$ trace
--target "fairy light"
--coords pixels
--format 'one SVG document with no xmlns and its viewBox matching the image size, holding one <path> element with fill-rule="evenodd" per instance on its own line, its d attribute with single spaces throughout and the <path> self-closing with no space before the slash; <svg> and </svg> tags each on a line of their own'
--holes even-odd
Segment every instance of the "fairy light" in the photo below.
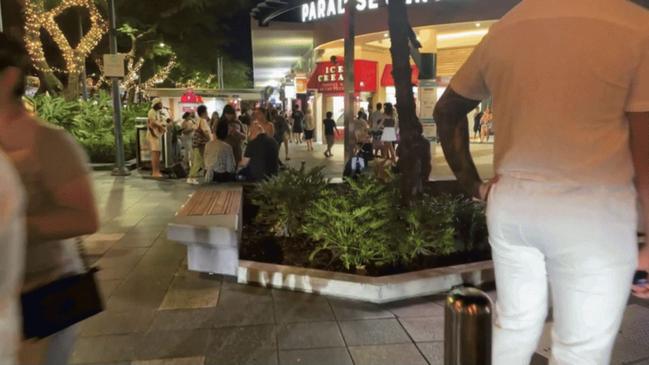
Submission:
<svg viewBox="0 0 649 365">
<path fill-rule="evenodd" d="M 27 50 L 36 69 L 43 72 L 56 72 L 74 74 L 79 74 L 84 67 L 85 59 L 98 44 L 108 29 L 107 24 L 92 0 L 63 0 L 57 7 L 45 12 L 42 1 L 27 0 L 25 4 L 25 34 L 24 38 Z M 79 7 L 89 10 L 91 28 L 83 37 L 76 48 L 73 48 L 55 20 L 62 12 L 74 7 Z M 40 36 L 41 28 L 45 30 L 52 38 L 60 50 L 65 63 L 65 70 L 51 67 L 46 60 Z"/>
<path fill-rule="evenodd" d="M 175 55 L 172 55 L 167 65 L 161 69 L 152 77 L 141 86 L 144 90 L 151 88 L 157 84 L 161 83 L 167 79 L 172 70 L 176 67 L 177 63 L 177 59 Z"/>
</svg>

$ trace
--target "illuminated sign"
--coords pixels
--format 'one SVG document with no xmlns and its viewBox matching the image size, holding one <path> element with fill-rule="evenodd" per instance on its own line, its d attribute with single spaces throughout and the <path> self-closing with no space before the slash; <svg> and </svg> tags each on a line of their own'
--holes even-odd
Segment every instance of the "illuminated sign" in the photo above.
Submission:
<svg viewBox="0 0 649 365">
<path fill-rule="evenodd" d="M 313 0 L 302 5 L 301 10 L 301 16 L 302 22 L 309 22 L 323 19 L 344 14 L 346 5 L 349 0 Z M 360 12 L 371 10 L 378 9 L 381 3 L 388 4 L 388 0 L 356 0 L 356 10 Z M 406 0 L 406 5 L 421 4 L 432 2 L 440 0 Z"/>
</svg>

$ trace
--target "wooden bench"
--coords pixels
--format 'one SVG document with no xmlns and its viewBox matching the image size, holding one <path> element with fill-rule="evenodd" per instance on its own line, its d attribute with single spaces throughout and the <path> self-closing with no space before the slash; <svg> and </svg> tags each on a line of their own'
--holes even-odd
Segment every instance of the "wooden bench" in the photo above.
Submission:
<svg viewBox="0 0 649 365">
<path fill-rule="evenodd" d="M 242 224 L 242 200 L 243 190 L 240 185 L 220 185 L 203 187 L 191 195 L 168 226 L 167 235 L 169 240 L 176 241 L 188 247 L 188 268 L 192 271 L 236 276 L 239 262 L 239 243 L 241 238 Z"/>
</svg>

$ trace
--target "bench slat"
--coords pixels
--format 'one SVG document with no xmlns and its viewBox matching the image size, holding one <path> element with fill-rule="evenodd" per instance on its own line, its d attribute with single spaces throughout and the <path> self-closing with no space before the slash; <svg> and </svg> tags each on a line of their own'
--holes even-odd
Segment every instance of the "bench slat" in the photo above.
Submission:
<svg viewBox="0 0 649 365">
<path fill-rule="evenodd" d="M 241 191 L 227 191 L 201 190 L 194 193 L 190 199 L 185 204 L 183 208 L 178 214 L 180 216 L 200 216 L 223 215 L 232 215 L 239 214 L 241 195 Z"/>
</svg>

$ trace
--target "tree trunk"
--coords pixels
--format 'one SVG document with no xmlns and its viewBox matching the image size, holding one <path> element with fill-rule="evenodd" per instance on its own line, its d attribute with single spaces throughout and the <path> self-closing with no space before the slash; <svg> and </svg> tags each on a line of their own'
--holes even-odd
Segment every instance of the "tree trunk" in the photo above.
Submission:
<svg viewBox="0 0 649 365">
<path fill-rule="evenodd" d="M 65 99 L 68 101 L 73 101 L 78 99 L 80 95 L 80 73 L 77 72 L 73 73 L 69 73 L 66 87 L 63 94 Z"/>
<path fill-rule="evenodd" d="M 399 117 L 400 141 L 397 152 L 399 157 L 398 168 L 401 174 L 401 195 L 403 205 L 409 205 L 415 197 L 423 191 L 424 184 L 428 181 L 431 170 L 431 162 L 430 143 L 423 135 L 423 127 L 416 114 L 416 108 L 411 78 L 412 72 L 410 61 L 409 41 L 412 30 L 409 23 L 405 0 L 391 0 L 389 4 L 389 24 L 391 43 L 391 51 L 393 66 L 393 77 L 395 81 L 397 105 L 397 109 Z"/>
</svg>

